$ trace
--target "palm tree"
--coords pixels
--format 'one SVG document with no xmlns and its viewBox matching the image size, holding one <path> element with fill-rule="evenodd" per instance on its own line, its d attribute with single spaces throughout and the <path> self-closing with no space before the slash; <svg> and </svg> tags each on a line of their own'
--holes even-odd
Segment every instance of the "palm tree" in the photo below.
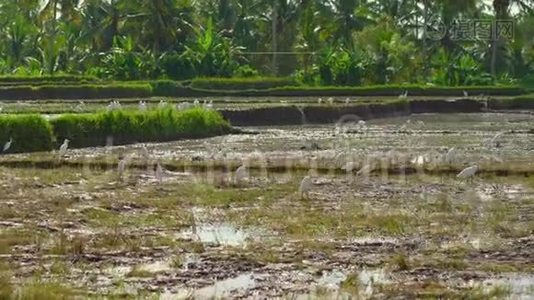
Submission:
<svg viewBox="0 0 534 300">
<path fill-rule="evenodd" d="M 534 5 L 534 1 L 530 0 L 493 0 L 492 5 L 494 12 L 496 20 L 510 20 L 510 9 L 514 6 L 525 12 L 532 12 Z M 495 78 L 498 73 L 503 70 L 499 70 L 499 65 L 501 65 L 501 69 L 504 64 L 507 50 L 507 45 L 506 40 L 501 36 L 496 36 L 494 35 L 492 39 L 491 48 L 491 58 L 490 67 L 491 73 Z"/>
<path fill-rule="evenodd" d="M 82 26 L 81 40 L 90 45 L 92 52 L 96 53 L 109 50 L 113 45 L 113 41 L 120 31 L 122 22 L 126 16 L 125 12 L 123 10 L 124 4 L 124 0 L 85 0 L 81 6 Z"/>
<path fill-rule="evenodd" d="M 139 35 L 141 44 L 150 47 L 154 53 L 159 53 L 171 49 L 176 46 L 176 43 L 183 43 L 193 31 L 193 24 L 192 7 L 190 1 L 166 0 L 154 0 L 152 1 L 130 1 L 128 7 L 128 13 L 125 26 L 128 31 L 133 35 Z"/>
</svg>

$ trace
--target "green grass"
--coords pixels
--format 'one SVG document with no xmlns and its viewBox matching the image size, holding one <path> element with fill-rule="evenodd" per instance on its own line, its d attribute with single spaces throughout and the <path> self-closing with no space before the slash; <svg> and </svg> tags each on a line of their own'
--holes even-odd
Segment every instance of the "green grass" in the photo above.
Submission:
<svg viewBox="0 0 534 300">
<path fill-rule="evenodd" d="M 0 115 L 0 147 L 3 147 L 6 142 L 12 139 L 11 148 L 7 151 L 8 153 L 27 152 L 51 150 L 53 138 L 52 128 L 48 122 L 42 117 L 38 115 L 20 115 L 16 116 L 6 115 Z"/>
<path fill-rule="evenodd" d="M 178 111 L 170 108 L 153 110 L 147 112 L 123 110 L 90 114 L 67 114 L 51 121 L 58 142 L 64 139 L 70 139 L 72 147 L 81 147 L 103 145 L 112 137 L 114 145 L 138 142 L 168 141 L 186 138 L 200 138 L 229 133 L 231 129 L 229 125 L 218 112 L 199 108 L 190 109 L 185 111 Z"/>
<path fill-rule="evenodd" d="M 196 89 L 217 90 L 250 90 L 254 89 L 258 90 L 281 87 L 292 86 L 298 86 L 298 83 L 294 79 L 287 77 L 251 77 L 249 78 L 199 78 L 192 80 L 191 87 Z"/>
<path fill-rule="evenodd" d="M 152 95 L 152 86 L 148 83 L 113 83 L 111 84 L 57 84 L 37 86 L 31 85 L 25 85 L 0 87 L 0 99 L 6 100 L 53 99 L 87 99 L 110 98 L 148 97 Z"/>
<path fill-rule="evenodd" d="M 525 94 L 526 89 L 516 86 L 477 86 L 447 87 L 420 85 L 415 84 L 405 85 L 342 86 L 301 86 L 294 79 L 285 77 L 279 78 L 262 77 L 242 78 L 198 78 L 188 82 L 165 80 L 141 81 L 122 82 L 118 81 L 103 82 L 95 81 L 90 77 L 66 77 L 45 77 L 41 79 L 29 77 L 13 78 L 5 78 L 4 82 L 0 81 L 0 99 L 8 100 L 43 99 L 78 99 L 123 98 L 161 96 L 186 97 L 217 96 L 359 96 L 397 96 L 407 90 L 410 96 L 463 96 L 463 91 L 467 91 L 471 96 L 486 95 L 513 96 Z"/>
<path fill-rule="evenodd" d="M 346 279 L 340 284 L 342 291 L 349 293 L 356 296 L 359 295 L 362 289 L 361 284 L 358 273 L 353 273 L 348 275 Z"/>
<path fill-rule="evenodd" d="M 19 288 L 14 291 L 8 299 L 31 300 L 46 300 L 69 299 L 73 299 L 77 297 L 80 297 L 84 294 L 80 291 L 77 291 L 71 288 L 59 283 L 51 282 L 45 282 L 37 279 L 25 284 Z"/>
<path fill-rule="evenodd" d="M 71 141 L 69 147 L 105 146 L 111 136 L 114 145 L 140 142 L 176 140 L 186 138 L 200 138 L 229 133 L 232 129 L 228 122 L 216 111 L 195 108 L 184 111 L 177 111 L 170 108 L 152 110 L 147 112 L 122 110 L 89 114 L 67 114 L 49 121 L 38 115 L 6 115 L 0 116 L 0 148 L 12 138 L 11 148 L 6 153 L 46 151 L 56 147 L 66 139 Z"/>
<path fill-rule="evenodd" d="M 5 85 L 26 84 L 32 84 L 32 85 L 41 83 L 68 82 L 76 83 L 93 82 L 98 81 L 97 77 L 90 76 L 68 75 L 55 75 L 51 76 L 47 75 L 42 75 L 40 76 L 0 76 L 0 85 L 7 84 Z"/>
</svg>

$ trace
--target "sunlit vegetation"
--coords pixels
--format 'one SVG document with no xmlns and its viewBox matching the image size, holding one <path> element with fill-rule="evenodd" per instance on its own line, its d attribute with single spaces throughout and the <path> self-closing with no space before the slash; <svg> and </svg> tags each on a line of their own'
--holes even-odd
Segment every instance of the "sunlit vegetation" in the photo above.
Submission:
<svg viewBox="0 0 534 300">
<path fill-rule="evenodd" d="M 55 144 L 60 144 L 65 139 L 70 139 L 72 147 L 100 146 L 105 145 L 111 138 L 114 144 L 124 144 L 136 142 L 177 140 L 187 138 L 200 138 L 229 133 L 231 128 L 227 121 L 216 111 L 199 108 L 194 108 L 183 111 L 168 108 L 166 109 L 155 109 L 144 112 L 136 110 L 102 111 L 91 114 L 66 114 L 48 121 L 39 115 L 8 115 L 0 116 L 0 141 L 7 142 L 11 140 L 11 147 L 5 151 L 9 153 L 51 150 Z"/>
<path fill-rule="evenodd" d="M 117 80 L 131 80 L 165 78 L 176 80 L 187 80 L 199 77 L 225 77 L 292 76 L 295 80 L 308 85 L 355 85 L 417 83 L 448 86 L 507 84 L 532 82 L 533 78 L 532 26 L 532 1 L 429 1 L 422 3 L 411 1 L 301 1 L 287 0 L 265 1 L 242 0 L 220 1 L 128 1 L 124 0 L 58 1 L 24 1 L 2 0 L 0 4 L 0 73 L 21 76 L 62 75 L 61 79 L 47 77 L 47 82 L 92 82 L 97 78 Z M 475 39 L 457 37 L 454 22 L 461 20 L 514 20 L 514 39 L 482 37 Z M 438 23 L 451 29 L 439 35 Z"/>
</svg>

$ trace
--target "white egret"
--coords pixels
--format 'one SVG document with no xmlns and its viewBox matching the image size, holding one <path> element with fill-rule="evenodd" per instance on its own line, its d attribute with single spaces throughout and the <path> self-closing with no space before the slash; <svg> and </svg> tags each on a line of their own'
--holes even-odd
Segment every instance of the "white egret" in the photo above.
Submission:
<svg viewBox="0 0 534 300">
<path fill-rule="evenodd" d="M 147 105 L 145 101 L 139 101 L 139 103 L 138 107 L 140 111 L 146 111 L 147 109 Z"/>
<path fill-rule="evenodd" d="M 242 165 L 236 170 L 235 175 L 235 183 L 238 184 L 239 184 L 248 179 L 248 170 L 246 166 L 247 165 Z"/>
<path fill-rule="evenodd" d="M 149 152 L 146 146 L 144 145 L 143 144 L 140 150 L 140 153 L 142 157 L 146 160 L 148 160 L 150 155 L 149 156 Z"/>
<path fill-rule="evenodd" d="M 408 91 L 406 90 L 403 92 L 405 93 L 401 93 L 398 98 L 401 99 L 407 99 L 408 95 Z"/>
<path fill-rule="evenodd" d="M 494 137 L 489 140 L 489 145 L 492 146 L 490 145 L 495 145 L 498 143 L 496 143 L 498 139 L 502 137 L 503 134 L 504 136 L 504 132 L 500 132 L 498 133 L 494 136 Z"/>
<path fill-rule="evenodd" d="M 75 111 L 80 112 L 84 110 L 85 108 L 85 103 L 82 101 L 78 101 L 80 102 L 76 105 L 75 110 Z"/>
<path fill-rule="evenodd" d="M 362 131 L 366 129 L 366 122 L 363 120 L 359 120 L 357 124 L 357 129 L 358 131 Z"/>
<path fill-rule="evenodd" d="M 62 145 L 60 146 L 59 151 L 59 157 L 61 157 L 65 156 L 66 152 L 67 152 L 69 143 L 70 141 L 69 139 L 65 139 Z"/>
<path fill-rule="evenodd" d="M 476 165 L 473 165 L 462 170 L 457 176 L 457 178 L 468 178 L 472 177 L 476 174 L 479 169 L 480 168 Z"/>
<path fill-rule="evenodd" d="M 347 105 L 350 104 L 350 99 L 348 96 L 345 100 L 345 104 Z"/>
<path fill-rule="evenodd" d="M 161 109 L 166 107 L 167 106 L 167 102 L 163 100 L 159 100 L 161 101 L 158 103 L 158 108 L 159 108 Z"/>
<path fill-rule="evenodd" d="M 193 104 L 194 104 L 195 107 L 197 107 L 201 104 L 200 103 L 198 99 L 195 99 Z"/>
<path fill-rule="evenodd" d="M 179 110 L 185 110 L 189 108 L 190 108 L 190 104 L 187 102 L 182 102 L 178 104 L 177 103 L 176 108 Z"/>
<path fill-rule="evenodd" d="M 160 163 L 158 161 L 155 172 L 155 176 L 156 180 L 160 183 L 162 183 L 163 179 L 163 176 L 164 172 L 162 167 Z"/>
<path fill-rule="evenodd" d="M 464 97 L 468 98 L 467 97 L 469 96 L 467 91 L 464 90 L 463 93 Z"/>
<path fill-rule="evenodd" d="M 309 176 L 304 177 L 301 182 L 299 187 L 299 191 L 298 192 L 301 199 L 308 199 L 309 197 L 309 193 L 313 185 L 313 179 L 311 175 L 307 175 Z"/>
<path fill-rule="evenodd" d="M 366 164 L 355 174 L 359 176 L 366 175 L 364 176 L 369 176 L 372 170 L 372 168 L 370 164 Z"/>
<path fill-rule="evenodd" d="M 119 178 L 122 179 L 122 177 L 126 169 L 127 165 L 127 164 L 129 161 L 129 156 L 125 156 L 124 158 L 120 160 L 118 164 L 118 168 L 117 169 Z"/>
<path fill-rule="evenodd" d="M 354 169 L 355 167 L 355 163 L 351 161 L 349 162 L 347 162 L 341 169 L 347 172 L 347 173 L 351 173 Z"/>
<path fill-rule="evenodd" d="M 334 98 L 333 97 L 329 97 L 327 100 L 328 104 L 333 105 L 334 103 Z"/>
<path fill-rule="evenodd" d="M 447 164 L 451 164 L 454 160 L 456 152 L 456 149 L 453 147 L 447 151 L 447 152 L 445 156 L 445 161 Z"/>
<path fill-rule="evenodd" d="M 116 100 L 112 100 L 108 106 L 107 105 L 107 110 L 110 111 L 116 110 L 121 108 L 121 104 L 117 101 Z"/>
<path fill-rule="evenodd" d="M 205 106 L 205 108 L 209 110 L 213 109 L 213 100 L 210 100 Z"/>
<path fill-rule="evenodd" d="M 11 147 L 13 141 L 11 137 L 10 137 L 9 141 L 8 141 L 4 144 L 3 151 L 4 152 L 8 151 Z"/>
<path fill-rule="evenodd" d="M 322 98 L 318 98 L 318 101 L 317 99 L 318 104 L 322 104 L 323 100 Z"/>
</svg>

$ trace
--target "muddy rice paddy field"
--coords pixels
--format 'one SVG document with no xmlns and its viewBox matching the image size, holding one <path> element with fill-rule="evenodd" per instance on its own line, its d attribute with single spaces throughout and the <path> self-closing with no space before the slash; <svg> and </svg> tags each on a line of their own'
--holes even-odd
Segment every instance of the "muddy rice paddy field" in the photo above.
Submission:
<svg viewBox="0 0 534 300">
<path fill-rule="evenodd" d="M 71 150 L 61 159 L 54 152 L 0 156 L 0 297 L 11 293 L 20 297 L 54 298 L 60 295 L 65 297 L 177 299 L 242 298 L 323 299 L 374 298 L 454 298 L 485 299 L 489 298 L 532 299 L 534 294 L 534 114 L 474 114 L 420 115 L 337 125 L 244 128 L 245 133 L 204 139 L 153 144 Z M 301 197 L 297 191 L 304 176 L 311 176 L 312 183 L 308 197 Z M 462 169 L 477 164 L 480 169 L 473 178 L 463 179 L 455 177 Z M 117 163 L 125 157 L 132 157 L 123 175 L 118 174 Z M 242 164 L 248 167 L 245 178 L 236 178 L 235 169 Z M 162 178 L 156 178 L 154 169 L 159 162 L 163 169 Z"/>
</svg>

